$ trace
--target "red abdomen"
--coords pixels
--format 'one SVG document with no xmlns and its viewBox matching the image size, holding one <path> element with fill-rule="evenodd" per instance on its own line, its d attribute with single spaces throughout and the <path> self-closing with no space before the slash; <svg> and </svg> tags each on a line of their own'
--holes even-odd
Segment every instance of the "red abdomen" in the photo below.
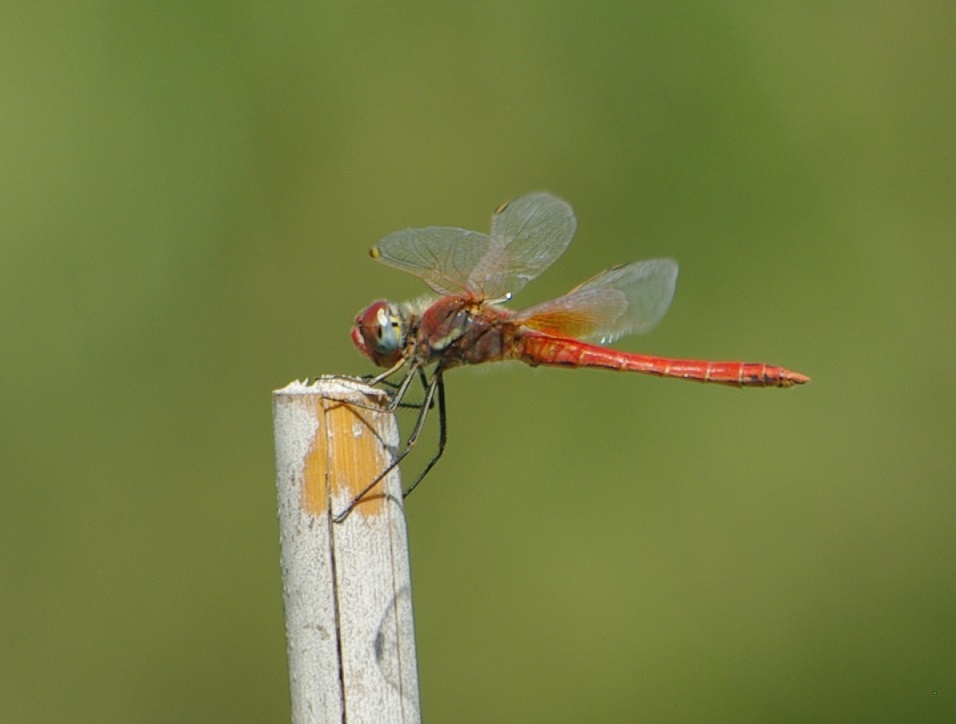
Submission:
<svg viewBox="0 0 956 724">
<path fill-rule="evenodd" d="M 514 357 L 532 365 L 579 367 L 591 367 L 634 372 L 742 387 L 746 386 L 767 387 L 787 387 L 808 382 L 810 377 L 783 368 L 762 363 L 748 363 L 732 361 L 711 361 L 667 358 L 623 352 L 585 343 L 575 339 L 552 336 L 535 332 L 522 332 L 516 340 L 517 353 Z"/>
</svg>

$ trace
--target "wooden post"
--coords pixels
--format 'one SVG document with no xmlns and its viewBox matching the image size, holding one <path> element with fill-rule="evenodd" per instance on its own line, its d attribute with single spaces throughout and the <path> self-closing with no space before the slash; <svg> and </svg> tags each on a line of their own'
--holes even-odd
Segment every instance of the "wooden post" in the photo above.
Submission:
<svg viewBox="0 0 956 724">
<path fill-rule="evenodd" d="M 331 518 L 386 467 L 400 442 L 395 416 L 380 410 L 388 401 L 386 393 L 349 378 L 324 377 L 313 384 L 294 382 L 273 394 L 281 557 L 293 720 L 294 724 L 318 722 L 420 722 L 420 714 L 409 564 L 400 477 L 397 468 L 371 490 L 342 523 L 334 523 Z"/>
</svg>

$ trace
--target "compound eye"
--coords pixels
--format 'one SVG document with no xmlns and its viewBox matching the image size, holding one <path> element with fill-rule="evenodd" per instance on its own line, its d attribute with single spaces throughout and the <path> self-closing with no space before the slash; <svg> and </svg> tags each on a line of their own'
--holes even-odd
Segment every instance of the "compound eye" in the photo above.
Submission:
<svg viewBox="0 0 956 724">
<path fill-rule="evenodd" d="M 408 333 L 404 316 L 399 306 L 380 300 L 369 306 L 356 317 L 351 333 L 353 343 L 361 353 L 373 361 L 376 365 L 388 368 L 398 363 L 405 352 L 405 343 Z"/>
<path fill-rule="evenodd" d="M 390 354 L 402 348 L 402 320 L 395 310 L 389 304 L 378 308 L 376 312 L 376 317 L 374 326 L 376 339 L 375 346 L 377 351 L 381 354 Z"/>
</svg>

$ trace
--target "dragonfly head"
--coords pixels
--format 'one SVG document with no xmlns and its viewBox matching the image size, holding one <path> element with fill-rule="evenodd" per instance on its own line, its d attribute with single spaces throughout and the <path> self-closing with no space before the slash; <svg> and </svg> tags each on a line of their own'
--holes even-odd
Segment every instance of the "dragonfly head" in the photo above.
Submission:
<svg viewBox="0 0 956 724">
<path fill-rule="evenodd" d="M 387 368 L 394 366 L 403 358 L 406 344 L 407 328 L 405 317 L 398 305 L 381 300 L 375 302 L 357 315 L 351 334 L 352 341 L 362 354 L 380 367 Z"/>
</svg>

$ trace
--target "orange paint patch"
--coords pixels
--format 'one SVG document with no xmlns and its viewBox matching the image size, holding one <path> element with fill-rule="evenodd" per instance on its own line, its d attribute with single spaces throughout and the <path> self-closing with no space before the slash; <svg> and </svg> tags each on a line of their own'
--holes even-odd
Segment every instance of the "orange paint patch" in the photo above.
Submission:
<svg viewBox="0 0 956 724">
<path fill-rule="evenodd" d="M 315 403 L 315 417 L 319 422 L 315 437 L 305 458 L 303 468 L 302 507 L 310 514 L 316 516 L 323 515 L 328 508 L 328 472 L 330 464 L 328 457 L 328 450 L 325 415 L 322 406 L 321 397 L 308 398 Z"/>
<path fill-rule="evenodd" d="M 315 397 L 316 417 L 319 422 L 315 438 L 305 458 L 303 474 L 302 505 L 308 513 L 317 517 L 327 513 L 331 499 L 335 499 L 336 506 L 344 506 L 358 495 L 388 465 L 388 457 L 371 421 L 383 413 L 338 401 Z M 381 481 L 365 495 L 352 514 L 377 515 L 383 511 L 384 492 Z"/>
</svg>

